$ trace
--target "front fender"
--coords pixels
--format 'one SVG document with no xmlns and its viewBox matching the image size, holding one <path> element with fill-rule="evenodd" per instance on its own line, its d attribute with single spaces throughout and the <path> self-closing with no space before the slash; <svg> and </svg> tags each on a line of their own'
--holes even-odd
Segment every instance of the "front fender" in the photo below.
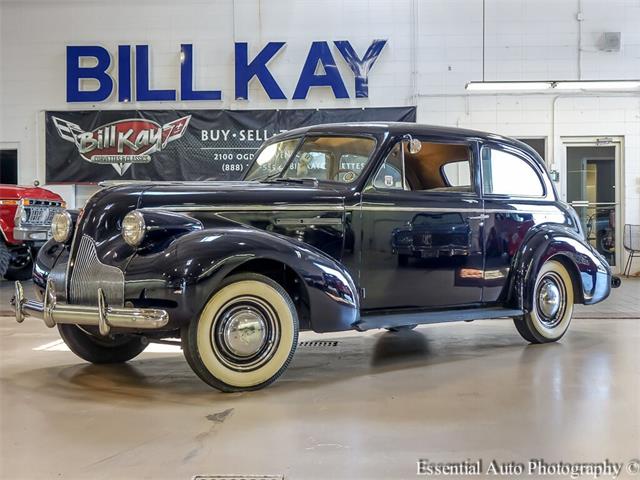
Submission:
<svg viewBox="0 0 640 480">
<path fill-rule="evenodd" d="M 359 319 L 359 299 L 356 286 L 347 270 L 336 261 L 319 250 L 291 238 L 245 226 L 223 226 L 192 232 L 177 238 L 162 252 L 135 255 L 127 266 L 125 274 L 125 298 L 135 303 L 141 302 L 147 305 L 162 305 L 170 310 L 170 321 L 172 325 L 184 324 L 197 316 L 222 280 L 234 270 L 248 261 L 262 259 L 277 261 L 291 268 L 299 277 L 305 286 L 309 302 L 311 329 L 320 332 L 346 330 Z"/>
<path fill-rule="evenodd" d="M 574 283 L 575 303 L 591 304 L 599 302 L 607 298 L 610 292 L 611 276 L 611 270 L 605 259 L 575 231 L 562 225 L 546 224 L 532 228 L 523 242 L 514 258 L 511 269 L 512 273 L 510 283 L 510 303 L 526 310 L 531 310 L 536 278 L 539 270 L 546 261 L 552 259 L 557 259 L 565 263 L 569 270 Z"/>
</svg>

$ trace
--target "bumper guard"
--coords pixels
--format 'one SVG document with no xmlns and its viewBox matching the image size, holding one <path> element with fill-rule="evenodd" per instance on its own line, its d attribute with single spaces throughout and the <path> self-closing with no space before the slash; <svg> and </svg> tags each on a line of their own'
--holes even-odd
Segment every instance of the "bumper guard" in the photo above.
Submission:
<svg viewBox="0 0 640 480">
<path fill-rule="evenodd" d="M 116 308 L 108 306 L 102 289 L 98 289 L 98 306 L 76 305 L 57 302 L 53 283 L 50 279 L 46 285 L 43 302 L 25 299 L 23 287 L 19 281 L 15 282 L 15 296 L 13 301 L 17 323 L 22 323 L 27 316 L 42 319 L 47 326 L 51 328 L 58 324 L 69 324 L 97 326 L 100 334 L 105 336 L 109 334 L 112 327 L 117 328 L 142 329 L 157 329 L 166 325 L 169 319 L 168 314 L 165 310 L 146 308 Z"/>
</svg>

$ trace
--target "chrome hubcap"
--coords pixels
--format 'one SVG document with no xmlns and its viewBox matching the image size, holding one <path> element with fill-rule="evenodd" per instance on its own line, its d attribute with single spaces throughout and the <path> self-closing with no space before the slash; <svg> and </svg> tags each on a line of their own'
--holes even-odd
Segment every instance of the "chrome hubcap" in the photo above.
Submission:
<svg viewBox="0 0 640 480">
<path fill-rule="evenodd" d="M 536 302 L 536 307 L 540 320 L 546 328 L 553 328 L 557 326 L 562 322 L 566 309 L 566 294 L 565 285 L 561 277 L 554 272 L 549 272 L 540 279 L 537 287 Z"/>
<path fill-rule="evenodd" d="M 227 317 L 224 322 L 223 336 L 224 344 L 231 353 L 239 357 L 248 357 L 255 354 L 261 349 L 265 342 L 267 335 L 265 318 L 256 309 L 246 306 L 228 312 Z"/>
<path fill-rule="evenodd" d="M 558 286 L 552 281 L 546 278 L 543 282 L 540 288 L 539 295 L 539 306 L 543 314 L 547 317 L 551 317 L 555 316 L 559 309 L 560 305 L 560 292 Z"/>
<path fill-rule="evenodd" d="M 221 308 L 213 323 L 211 333 L 211 345 L 216 356 L 226 367 L 238 371 L 250 371 L 261 367 L 270 360 L 277 348 L 280 337 L 280 328 L 276 313 L 271 305 L 262 298 L 247 295 L 234 298 Z"/>
</svg>

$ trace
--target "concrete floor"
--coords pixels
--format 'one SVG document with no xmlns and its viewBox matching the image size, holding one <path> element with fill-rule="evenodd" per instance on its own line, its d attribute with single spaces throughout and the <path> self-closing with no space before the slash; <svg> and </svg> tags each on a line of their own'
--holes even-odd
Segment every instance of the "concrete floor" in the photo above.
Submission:
<svg viewBox="0 0 640 480">
<path fill-rule="evenodd" d="M 319 335 L 304 333 L 301 340 L 337 340 L 337 346 L 300 346 L 289 370 L 271 388 L 247 394 L 220 394 L 206 386 L 190 370 L 179 351 L 170 347 L 147 352 L 126 365 L 97 367 L 83 362 L 60 345 L 58 333 L 33 320 L 19 326 L 9 317 L 0 317 L 0 477 L 8 479 L 55 478 L 76 479 L 191 478 L 195 475 L 231 474 L 282 475 L 287 479 L 332 478 L 415 478 L 417 458 L 439 461 L 490 460 L 525 462 L 533 457 L 552 462 L 627 461 L 640 455 L 640 319 L 640 284 L 639 280 L 630 280 L 605 303 L 591 310 L 596 317 L 615 311 L 620 318 L 575 318 L 566 337 L 558 344 L 531 346 L 521 340 L 510 321 L 497 320 L 427 326 L 398 334 L 378 332 Z M 8 298 L 7 284 L 0 289 L 3 304 Z M 589 309 L 579 308 L 578 317 L 588 316 Z"/>
</svg>

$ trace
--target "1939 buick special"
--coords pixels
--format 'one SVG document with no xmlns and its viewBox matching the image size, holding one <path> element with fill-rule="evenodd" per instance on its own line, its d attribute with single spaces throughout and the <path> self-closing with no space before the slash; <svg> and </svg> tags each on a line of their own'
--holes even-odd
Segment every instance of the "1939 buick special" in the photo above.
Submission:
<svg viewBox="0 0 640 480">
<path fill-rule="evenodd" d="M 602 301 L 619 282 L 605 261 L 586 241 L 576 213 L 559 199 L 540 157 L 522 142 L 481 132 L 398 123 L 327 124 L 297 129 L 273 137 L 262 146 L 242 182 L 148 183 L 109 186 L 96 193 L 80 212 L 68 211 L 56 215 L 52 227 L 53 238 L 41 249 L 34 267 L 34 280 L 42 299 L 25 299 L 20 283 L 16 283 L 15 309 L 18 322 L 34 316 L 57 328 L 69 348 L 83 359 L 98 363 L 128 361 L 143 351 L 149 341 L 179 337 L 188 364 L 203 381 L 223 391 L 253 390 L 271 384 L 286 368 L 295 352 L 299 330 L 326 332 L 385 328 L 391 330 L 412 328 L 417 324 L 511 317 L 524 340 L 537 344 L 561 339 L 570 324 L 574 303 L 591 304 Z"/>
</svg>

